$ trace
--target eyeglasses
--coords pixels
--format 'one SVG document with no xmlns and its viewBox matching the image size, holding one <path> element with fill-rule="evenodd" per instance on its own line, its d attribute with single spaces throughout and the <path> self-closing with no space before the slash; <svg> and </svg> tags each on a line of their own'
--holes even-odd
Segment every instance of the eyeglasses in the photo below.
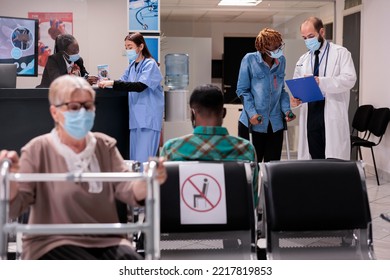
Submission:
<svg viewBox="0 0 390 280">
<path fill-rule="evenodd" d="M 273 50 L 266 50 L 269 52 L 276 52 L 284 50 L 285 46 L 285 44 L 283 41 L 282 44 L 277 48 Z"/>
<path fill-rule="evenodd" d="M 88 101 L 86 102 L 67 102 L 60 104 L 54 106 L 56 107 L 67 106 L 67 109 L 71 111 L 79 111 L 83 106 L 87 111 L 91 111 L 95 109 L 95 103 L 92 101 Z"/>
</svg>

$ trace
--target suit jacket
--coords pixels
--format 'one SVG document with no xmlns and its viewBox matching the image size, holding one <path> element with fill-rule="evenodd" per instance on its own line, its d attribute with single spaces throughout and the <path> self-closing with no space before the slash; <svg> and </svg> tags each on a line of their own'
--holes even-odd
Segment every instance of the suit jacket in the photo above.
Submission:
<svg viewBox="0 0 390 280">
<path fill-rule="evenodd" d="M 61 52 L 49 56 L 42 76 L 41 84 L 36 87 L 39 88 L 48 88 L 50 85 L 52 81 L 54 81 L 57 77 L 68 74 L 67 69 L 66 63 Z M 75 62 L 80 68 L 80 72 L 82 77 L 84 77 L 88 73 L 85 68 L 83 63 L 83 59 L 81 58 Z"/>
</svg>

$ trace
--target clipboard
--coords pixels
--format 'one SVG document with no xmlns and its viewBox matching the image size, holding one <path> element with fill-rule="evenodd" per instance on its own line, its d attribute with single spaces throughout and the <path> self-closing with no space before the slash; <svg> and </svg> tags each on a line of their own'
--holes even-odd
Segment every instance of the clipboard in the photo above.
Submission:
<svg viewBox="0 0 390 280">
<path fill-rule="evenodd" d="M 315 101 L 324 100 L 324 98 L 320 89 L 317 83 L 314 78 L 314 76 L 309 76 L 305 77 L 287 80 L 285 81 L 293 96 L 296 98 L 300 99 L 303 103 L 307 102 L 311 102 Z"/>
</svg>

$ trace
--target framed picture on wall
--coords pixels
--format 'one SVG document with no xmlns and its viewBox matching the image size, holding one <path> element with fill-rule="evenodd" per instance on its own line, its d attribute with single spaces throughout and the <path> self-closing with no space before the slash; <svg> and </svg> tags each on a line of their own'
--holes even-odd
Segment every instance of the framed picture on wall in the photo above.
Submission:
<svg viewBox="0 0 390 280">
<path fill-rule="evenodd" d="M 38 73 L 42 74 L 48 58 L 54 51 L 54 45 L 55 39 L 58 35 L 63 34 L 73 34 L 73 13 L 69 12 L 29 12 L 27 17 L 34 19 L 38 19 L 39 23 L 38 60 Z"/>
<path fill-rule="evenodd" d="M 160 62 L 160 56 L 159 58 L 160 50 L 160 37 L 158 36 L 144 36 L 145 41 L 149 50 L 153 57 L 157 62 Z"/>
<path fill-rule="evenodd" d="M 128 21 L 129 25 L 128 28 L 131 33 L 136 31 L 140 32 L 155 33 L 160 33 L 160 23 L 159 0 L 128 0 Z"/>
</svg>

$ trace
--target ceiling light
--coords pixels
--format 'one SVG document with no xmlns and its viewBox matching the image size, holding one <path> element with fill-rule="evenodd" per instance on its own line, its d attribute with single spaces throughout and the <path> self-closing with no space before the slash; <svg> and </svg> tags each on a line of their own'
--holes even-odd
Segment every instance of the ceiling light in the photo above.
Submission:
<svg viewBox="0 0 390 280">
<path fill-rule="evenodd" d="M 255 6 L 262 2 L 262 0 L 221 0 L 218 5 L 219 6 Z"/>
</svg>

